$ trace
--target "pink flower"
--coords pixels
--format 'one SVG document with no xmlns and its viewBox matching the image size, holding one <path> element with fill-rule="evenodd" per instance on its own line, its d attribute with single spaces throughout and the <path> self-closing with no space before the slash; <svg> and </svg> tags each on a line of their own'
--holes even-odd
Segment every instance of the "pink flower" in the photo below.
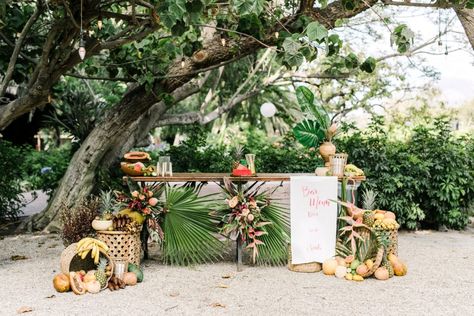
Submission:
<svg viewBox="0 0 474 316">
<path fill-rule="evenodd" d="M 144 208 L 142 211 L 145 215 L 149 215 L 151 212 L 152 211 L 148 208 Z"/>
<path fill-rule="evenodd" d="M 156 198 L 150 198 L 148 201 L 148 203 L 152 206 L 156 206 L 158 202 L 158 199 Z"/>
<path fill-rule="evenodd" d="M 153 191 L 148 191 L 148 197 L 152 197 L 153 195 Z"/>
<path fill-rule="evenodd" d="M 145 195 L 141 194 L 139 195 L 139 199 L 143 201 L 145 199 Z"/>
<path fill-rule="evenodd" d="M 249 209 L 246 208 L 242 210 L 242 215 L 245 216 L 249 215 L 250 212 Z"/>
<path fill-rule="evenodd" d="M 132 197 L 136 197 L 135 198 L 139 196 L 139 192 L 138 191 L 134 191 L 131 193 Z"/>
</svg>

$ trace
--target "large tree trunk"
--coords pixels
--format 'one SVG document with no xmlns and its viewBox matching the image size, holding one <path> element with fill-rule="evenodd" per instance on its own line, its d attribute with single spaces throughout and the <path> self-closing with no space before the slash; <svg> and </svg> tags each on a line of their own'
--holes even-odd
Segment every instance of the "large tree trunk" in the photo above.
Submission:
<svg viewBox="0 0 474 316">
<path fill-rule="evenodd" d="M 146 93 L 144 89 L 136 88 L 127 93 L 119 104 L 116 106 L 114 111 L 109 111 L 105 118 L 101 122 L 89 135 L 71 160 L 68 168 L 47 209 L 33 217 L 31 221 L 32 224 L 31 229 L 40 229 L 45 228 L 49 231 L 57 231 L 59 227 L 58 216 L 58 210 L 63 206 L 70 207 L 83 198 L 89 195 L 93 187 L 95 175 L 98 167 L 101 161 L 111 148 L 114 135 L 120 135 L 122 131 L 127 130 L 130 126 L 137 118 L 137 113 L 142 113 L 148 107 L 155 103 L 155 97 L 150 93 Z"/>
</svg>

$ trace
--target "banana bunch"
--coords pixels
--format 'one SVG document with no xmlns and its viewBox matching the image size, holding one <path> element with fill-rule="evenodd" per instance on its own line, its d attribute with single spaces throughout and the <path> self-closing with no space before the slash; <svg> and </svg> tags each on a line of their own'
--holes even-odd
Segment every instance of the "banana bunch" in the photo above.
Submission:
<svg viewBox="0 0 474 316">
<path fill-rule="evenodd" d="M 364 176 L 364 171 L 361 169 L 352 164 L 347 164 L 344 169 L 344 174 L 347 176 Z"/>
<path fill-rule="evenodd" d="M 399 225 L 395 219 L 387 218 L 386 218 L 382 220 L 376 220 L 374 223 L 373 227 L 376 229 L 385 230 L 389 230 L 398 229 L 400 225 Z"/>
<path fill-rule="evenodd" d="M 77 243 L 76 253 L 77 252 L 81 257 L 81 259 L 85 259 L 89 253 L 90 252 L 91 252 L 91 256 L 94 260 L 94 263 L 97 265 L 99 262 L 101 249 L 106 254 L 109 250 L 109 248 L 104 242 L 93 238 L 87 237 L 82 239 Z"/>
</svg>

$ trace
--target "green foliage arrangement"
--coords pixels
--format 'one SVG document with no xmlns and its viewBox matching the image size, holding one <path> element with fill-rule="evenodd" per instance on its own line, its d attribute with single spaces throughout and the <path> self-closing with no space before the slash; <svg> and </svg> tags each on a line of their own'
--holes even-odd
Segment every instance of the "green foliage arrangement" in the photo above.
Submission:
<svg viewBox="0 0 474 316">
<path fill-rule="evenodd" d="M 22 172 L 21 168 L 18 164 L 22 159 L 24 150 L 21 148 L 15 147 L 9 142 L 0 140 L 0 216 L 0 220 L 17 218 L 20 213 L 20 208 L 26 204 L 19 195 L 22 191 L 21 184 Z"/>
<path fill-rule="evenodd" d="M 378 208 L 390 210 L 396 213 L 398 222 L 411 230 L 423 225 L 436 228 L 439 224 L 455 229 L 463 229 L 468 221 L 468 208 L 474 200 L 474 138 L 457 138 L 453 135 L 448 121 L 443 118 L 436 118 L 432 125 L 418 126 L 414 127 L 411 133 L 411 137 L 406 141 L 392 140 L 384 128 L 383 119 L 375 117 L 366 131 L 357 131 L 353 134 L 342 138 L 337 143 L 338 150 L 349 153 L 349 162 L 354 163 L 365 170 L 368 180 L 362 185 L 377 192 L 377 204 Z"/>
</svg>

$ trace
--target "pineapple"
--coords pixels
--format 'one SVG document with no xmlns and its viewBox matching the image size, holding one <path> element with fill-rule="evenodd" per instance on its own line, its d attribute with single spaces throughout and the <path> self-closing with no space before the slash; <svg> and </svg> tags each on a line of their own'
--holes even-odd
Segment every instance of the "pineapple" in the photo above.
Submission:
<svg viewBox="0 0 474 316">
<path fill-rule="evenodd" d="M 234 152 L 233 159 L 234 160 L 232 165 L 232 169 L 236 169 L 238 167 L 243 156 L 244 147 L 241 145 L 237 145 Z"/>
<path fill-rule="evenodd" d="M 366 226 L 371 227 L 374 225 L 375 219 L 374 215 L 375 216 L 374 212 L 370 210 L 366 210 L 363 214 L 363 224 L 368 225 Z"/>
<path fill-rule="evenodd" d="M 100 195 L 101 205 L 101 218 L 104 220 L 111 220 L 112 218 L 112 211 L 113 211 L 116 204 L 116 202 L 114 197 L 112 191 L 101 191 Z"/>
<path fill-rule="evenodd" d="M 107 282 L 106 268 L 107 264 L 107 259 L 103 258 L 101 258 L 97 267 L 97 271 L 94 273 L 94 277 L 95 275 L 97 281 L 100 283 L 102 289 L 103 288 L 106 286 Z"/>
<path fill-rule="evenodd" d="M 375 200 L 377 196 L 377 192 L 376 192 L 372 190 L 365 190 L 362 197 L 363 199 L 363 208 L 366 210 L 374 210 L 375 208 Z"/>
<path fill-rule="evenodd" d="M 371 228 L 374 224 L 374 220 L 375 221 L 374 217 L 375 215 L 373 211 L 371 211 L 375 209 L 375 200 L 377 196 L 376 192 L 372 190 L 365 190 L 363 194 L 363 208 L 366 210 L 363 215 L 363 223 Z"/>
</svg>

